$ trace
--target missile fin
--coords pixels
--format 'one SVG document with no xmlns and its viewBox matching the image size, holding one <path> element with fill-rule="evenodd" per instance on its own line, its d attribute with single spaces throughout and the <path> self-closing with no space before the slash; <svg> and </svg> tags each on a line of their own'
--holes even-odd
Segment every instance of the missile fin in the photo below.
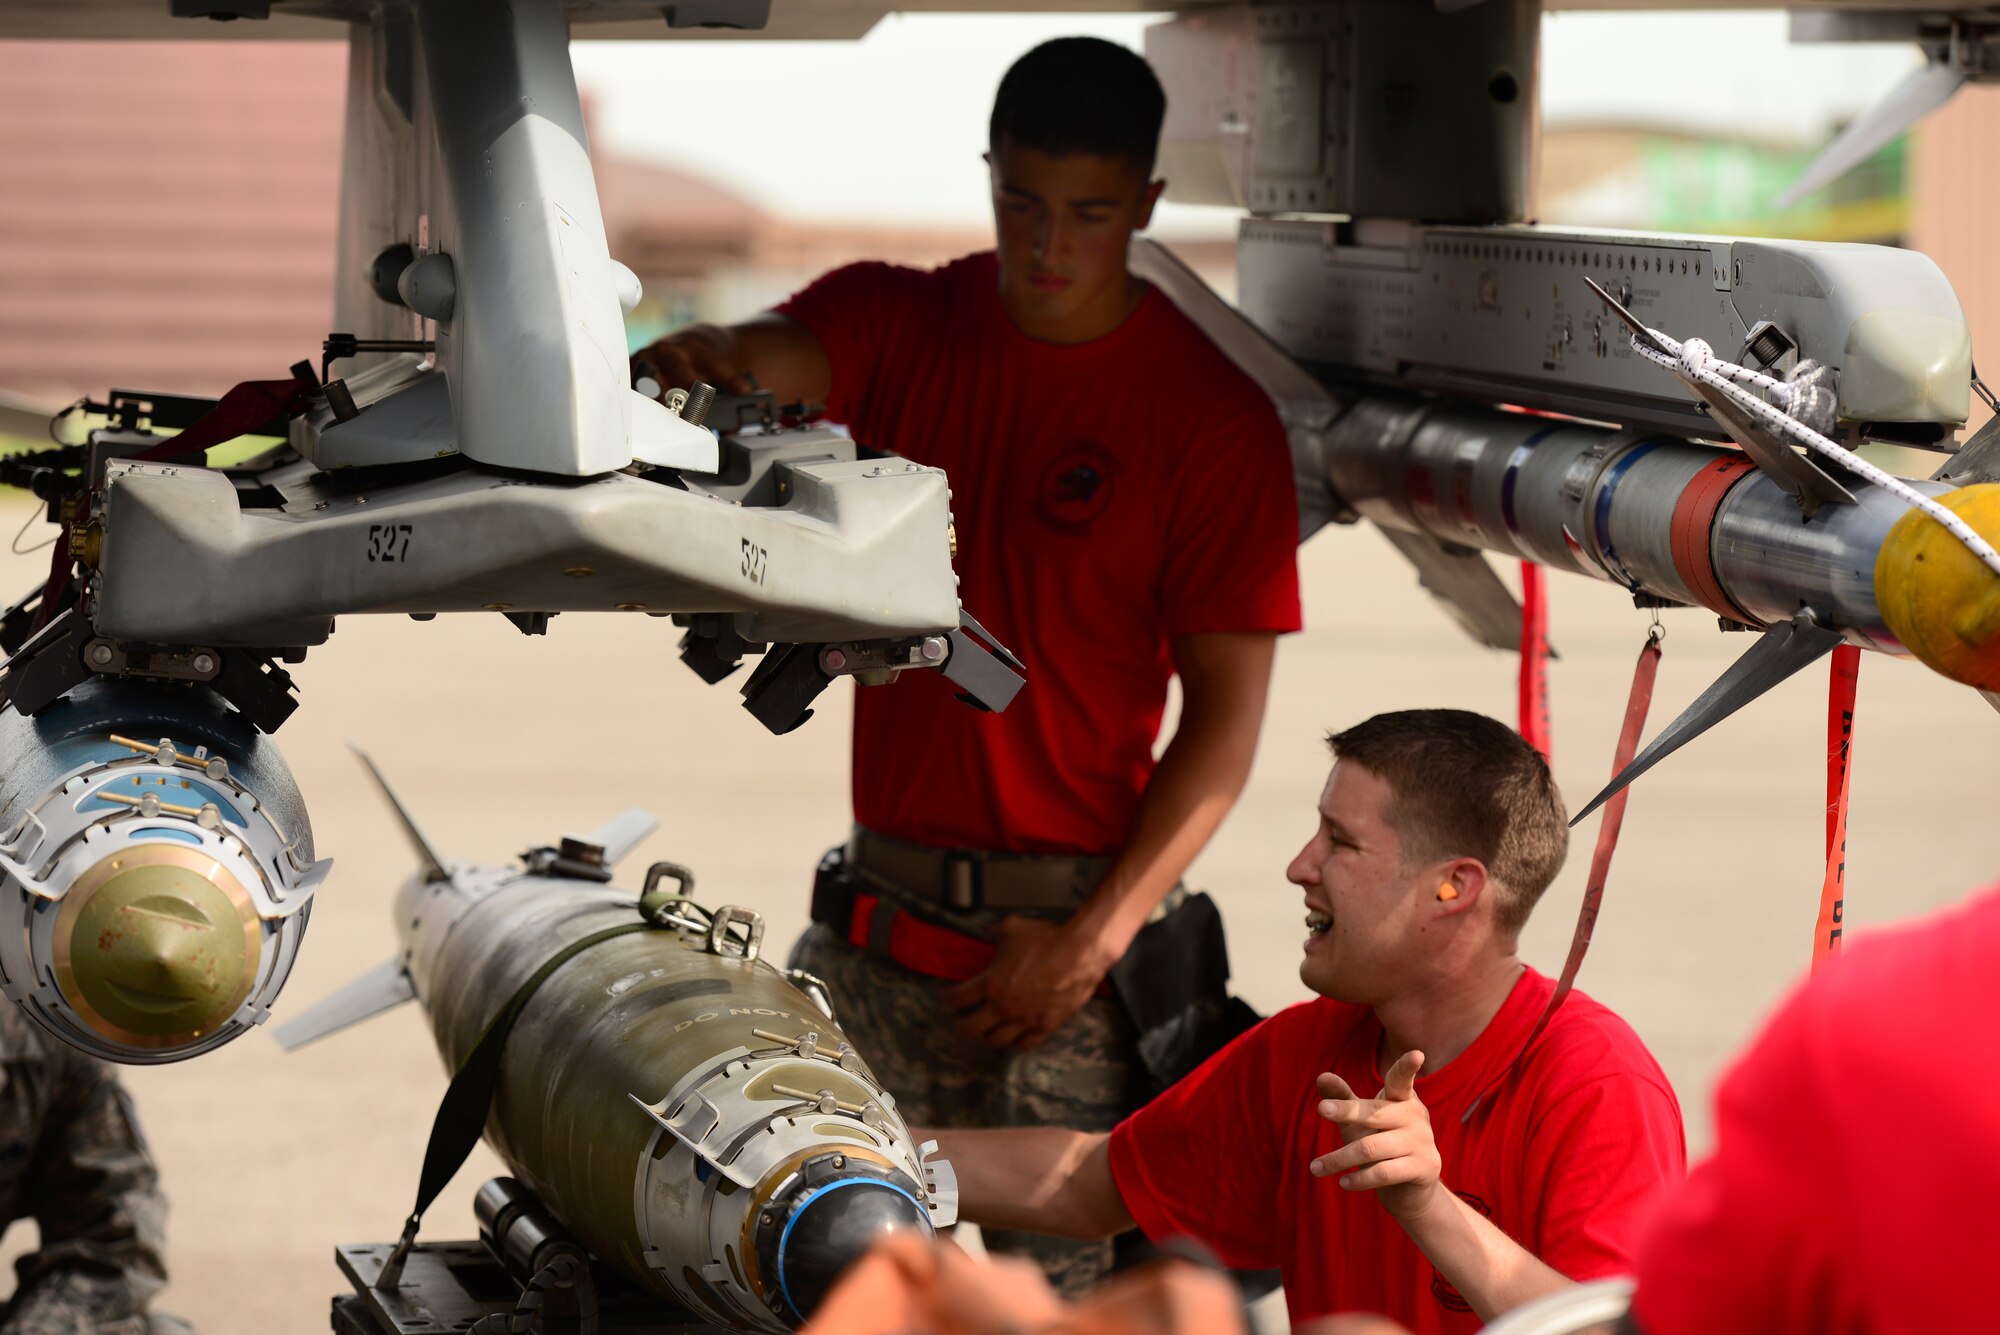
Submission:
<svg viewBox="0 0 2000 1335">
<path fill-rule="evenodd" d="M 1153 284 L 1241 370 L 1263 389 L 1276 409 L 1290 440 L 1300 512 L 1300 542 L 1329 522 L 1352 522 L 1355 513 L 1333 491 L 1327 479 L 1323 455 L 1324 436 L 1345 405 L 1239 309 L 1220 297 L 1172 251 L 1147 237 L 1133 237 L 1128 258 L 1132 273 Z"/>
<path fill-rule="evenodd" d="M 1432 594 L 1472 638 L 1486 647 L 1518 651 L 1522 608 L 1491 567 L 1482 551 L 1448 544 L 1428 535 L 1383 528 L 1386 537 L 1417 570 L 1422 587 Z"/>
<path fill-rule="evenodd" d="M 1829 652 L 1843 641 L 1840 635 L 1819 625 L 1809 611 L 1801 611 L 1789 621 L 1770 626 L 1756 644 L 1733 664 L 1678 717 L 1656 736 L 1652 742 L 1569 822 L 1572 827 L 1667 756 Z"/>
<path fill-rule="evenodd" d="M 1813 160 L 1799 178 L 1771 202 L 1773 212 L 1792 208 L 1814 192 L 1834 182 L 1947 102 L 1968 80 L 1971 74 L 1941 51 L 1911 73 L 1874 106 L 1852 122 Z"/>
<path fill-rule="evenodd" d="M 2000 481 L 2000 414 L 1995 414 L 1932 474 L 1931 480 L 1962 486 L 1976 483 Z"/>
<path fill-rule="evenodd" d="M 274 1028 L 273 1033 L 283 1050 L 291 1051 L 381 1013 L 413 998 L 416 992 L 402 960 L 399 956 L 371 970 L 287 1022 Z"/>
<path fill-rule="evenodd" d="M 382 772 L 369 755 L 351 741 L 348 745 L 372 777 L 385 800 L 392 809 L 421 865 L 427 880 L 449 880 L 450 870 L 444 859 L 439 856 L 414 820 L 408 809 L 399 799 Z"/>
<path fill-rule="evenodd" d="M 1160 288 L 1181 312 L 1202 330 L 1233 363 L 1269 394 L 1285 423 L 1324 431 L 1344 405 L 1275 341 L 1233 305 L 1224 300 L 1169 249 L 1146 237 L 1133 237 L 1129 258 L 1133 273 Z"/>
<path fill-rule="evenodd" d="M 720 1123 L 720 1114 L 715 1105 L 697 1090 L 684 1095 L 673 1114 L 669 1117 L 666 1103 L 649 1103 L 635 1093 L 628 1095 L 659 1127 L 688 1149 L 695 1157 L 737 1186 L 755 1190 L 757 1179 L 723 1161 L 713 1149 L 704 1147 L 705 1137 Z"/>
<path fill-rule="evenodd" d="M 1760 423 L 1714 387 L 1680 376 L 1687 388 L 1709 406 L 1712 417 L 1763 472 L 1771 476 L 1783 489 L 1798 500 L 1809 518 L 1820 504 L 1855 504 L 1852 492 L 1812 458 L 1793 449 L 1789 444 L 1773 435 Z"/>
<path fill-rule="evenodd" d="M 583 837 L 583 841 L 602 849 L 604 864 L 608 867 L 616 864 L 641 842 L 659 828 L 660 823 L 657 817 L 643 809 L 634 807 L 625 811 L 592 833 Z"/>
<path fill-rule="evenodd" d="M 941 1229 L 957 1223 L 960 1194 L 955 1170 L 951 1163 L 938 1154 L 938 1142 L 928 1139 L 919 1146 L 919 1159 L 926 1185 L 926 1207 L 930 1212 L 934 1226 Z"/>
<path fill-rule="evenodd" d="M 1722 391 L 1677 369 L 1674 373 L 1686 389 L 1704 404 L 1712 417 L 1753 462 L 1799 502 L 1809 519 L 1821 503 L 1853 504 L 1856 500 L 1850 491 L 1809 456 L 1799 453 L 1787 442 L 1771 434 L 1765 426 Z M 1596 280 L 1585 275 L 1584 282 L 1639 339 L 1664 356 L 1670 353 L 1653 331 Z"/>
</svg>

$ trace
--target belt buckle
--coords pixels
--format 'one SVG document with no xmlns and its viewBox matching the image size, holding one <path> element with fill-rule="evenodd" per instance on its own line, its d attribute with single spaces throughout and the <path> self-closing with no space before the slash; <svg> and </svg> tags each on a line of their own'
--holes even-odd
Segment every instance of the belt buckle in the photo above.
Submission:
<svg viewBox="0 0 2000 1335">
<path fill-rule="evenodd" d="M 944 903 L 951 908 L 967 912 L 981 907 L 983 892 L 981 881 L 981 864 L 974 853 L 961 850 L 947 852 L 943 860 L 941 889 Z"/>
</svg>

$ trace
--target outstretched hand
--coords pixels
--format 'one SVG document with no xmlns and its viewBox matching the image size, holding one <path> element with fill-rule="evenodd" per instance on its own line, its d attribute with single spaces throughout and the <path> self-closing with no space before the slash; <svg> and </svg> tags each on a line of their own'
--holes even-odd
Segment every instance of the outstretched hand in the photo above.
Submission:
<svg viewBox="0 0 2000 1335">
<path fill-rule="evenodd" d="M 1023 917 L 1002 918 L 996 929 L 998 954 L 982 973 L 943 992 L 943 1000 L 959 1014 L 959 1031 L 996 1047 L 1034 1048 L 1075 1014 L 1092 998 L 1112 963 L 1092 942 L 1063 926 Z"/>
<path fill-rule="evenodd" d="M 1425 1059 L 1422 1052 L 1410 1051 L 1398 1058 L 1387 1073 L 1382 1090 L 1372 1099 L 1360 1099 L 1341 1077 L 1329 1072 L 1318 1077 L 1319 1115 L 1339 1127 L 1345 1144 L 1341 1149 L 1314 1159 L 1309 1166 L 1313 1175 L 1337 1177 L 1343 1190 L 1375 1190 L 1385 1210 L 1404 1223 L 1421 1215 L 1435 1202 L 1440 1184 L 1441 1162 L 1427 1108 L 1415 1093 L 1414 1083 Z"/>
<path fill-rule="evenodd" d="M 738 362 L 726 331 L 705 325 L 693 325 L 660 340 L 633 355 L 634 366 L 648 365 L 659 374 L 659 391 L 675 388 L 690 388 L 697 382 L 707 383 L 726 393 L 745 394 L 755 391 L 755 381 Z"/>
</svg>

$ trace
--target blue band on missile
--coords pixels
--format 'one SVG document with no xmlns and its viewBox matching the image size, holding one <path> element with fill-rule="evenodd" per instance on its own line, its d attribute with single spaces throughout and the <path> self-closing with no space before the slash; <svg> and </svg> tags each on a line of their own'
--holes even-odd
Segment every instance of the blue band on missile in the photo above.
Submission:
<svg viewBox="0 0 2000 1335">
<path fill-rule="evenodd" d="M 1517 478 L 1519 472 L 1536 445 L 1552 434 L 1557 428 L 1550 426 L 1536 431 L 1521 442 L 1510 455 L 1501 483 L 1501 506 L 1503 523 L 1510 536 L 1519 536 L 1519 532 L 1514 503 Z"/>
<path fill-rule="evenodd" d="M 843 1188 L 859 1186 L 874 1186 L 886 1188 L 905 1196 L 919 1212 L 919 1217 L 929 1220 L 929 1210 L 908 1191 L 892 1181 L 874 1177 L 853 1177 L 836 1181 L 814 1189 L 803 1198 L 789 1216 L 781 1232 L 776 1251 L 779 1290 L 787 1305 L 802 1317 L 806 1315 L 790 1292 L 786 1275 L 786 1262 L 790 1238 L 794 1227 L 814 1202 L 832 1192 Z"/>
<path fill-rule="evenodd" d="M 1593 535 L 1600 560 L 1612 577 L 1632 591 L 1638 591 L 1638 582 L 1622 567 L 1610 539 L 1609 522 L 1614 492 L 1634 462 L 1654 449 L 1659 442 L 1655 439 L 1648 439 L 1634 445 L 1619 456 L 1603 472 L 1597 491 L 1594 514 Z"/>
</svg>

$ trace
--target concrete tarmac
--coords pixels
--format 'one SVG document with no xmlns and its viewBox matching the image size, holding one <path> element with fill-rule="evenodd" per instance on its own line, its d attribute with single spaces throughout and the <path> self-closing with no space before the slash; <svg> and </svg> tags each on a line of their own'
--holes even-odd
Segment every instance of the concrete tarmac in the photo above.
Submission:
<svg viewBox="0 0 2000 1335">
<path fill-rule="evenodd" d="M 391 897 L 413 860 L 345 743 L 367 747 L 447 856 L 495 863 L 641 804 L 663 820 L 618 878 L 635 889 L 649 857 L 693 867 L 702 900 L 757 908 L 781 951 L 803 926 L 812 865 L 847 827 L 847 690 L 835 689 L 801 731 L 774 739 L 740 708 L 735 681 L 708 688 L 675 659 L 676 628 L 647 616 L 559 616 L 545 638 L 525 639 L 498 615 L 413 621 L 353 616 L 295 672 L 304 704 L 278 737 L 309 805 L 319 854 L 336 860 L 277 1016 L 282 1020 L 392 954 Z M 199 1060 L 126 1072 L 172 1199 L 171 1286 L 163 1301 L 207 1335 L 299 1335 L 326 1330 L 335 1244 L 391 1240 L 407 1212 L 445 1076 L 417 1010 L 408 1007 L 288 1057 L 259 1032 Z M 1682 1097 L 1693 1152 L 1709 1143 L 1708 1100 L 1717 1072 L 1807 963 L 1822 873 L 1826 670 L 1814 668 L 1669 760 L 1636 786 L 1582 987 L 1631 1020 Z M 1302 550 L 1308 630 L 1284 641 L 1256 767 L 1244 798 L 1191 875 L 1224 905 L 1238 991 L 1267 1013 L 1306 996 L 1297 976 L 1304 909 L 1283 868 L 1309 832 L 1327 764 L 1323 733 L 1384 709 L 1451 705 L 1515 720 L 1515 660 L 1471 645 L 1375 532 L 1344 528 L 1318 536 Z M 2000 873 L 2000 848 L 1987 814 L 2000 717 L 1976 695 L 1909 662 L 1864 655 L 1857 718 L 1846 911 L 1863 928 L 1955 902 Z M 1551 582 L 1556 771 L 1573 809 L 1602 786 L 1647 617 L 1610 586 L 1562 575 Z M 1666 653 L 1648 736 L 1666 723 L 1752 641 L 1719 633 L 1707 612 L 1667 611 Z M 1525 934 L 1523 956 L 1554 974 L 1566 949 L 1598 821 L 1576 831 L 1569 863 Z M 472 1236 L 471 1193 L 500 1165 L 482 1146 L 427 1217 L 426 1237 Z M 0 588 L 25 591 L 47 567 L 43 555 L 0 558 Z M 28 1246 L 32 1231 L 17 1227 L 4 1250 Z"/>
</svg>

